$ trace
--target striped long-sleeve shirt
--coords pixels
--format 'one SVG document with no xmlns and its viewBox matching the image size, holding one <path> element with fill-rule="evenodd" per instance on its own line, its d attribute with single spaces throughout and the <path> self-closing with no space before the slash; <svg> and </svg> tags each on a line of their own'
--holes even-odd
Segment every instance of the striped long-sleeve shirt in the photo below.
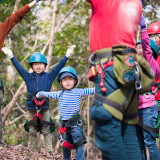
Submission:
<svg viewBox="0 0 160 160">
<path fill-rule="evenodd" d="M 62 120 L 69 120 L 75 113 L 79 111 L 80 107 L 80 103 L 82 95 L 83 96 L 90 95 L 95 93 L 95 88 L 87 88 L 83 89 L 77 88 L 75 88 L 71 90 L 67 90 L 61 91 L 63 90 L 52 92 L 42 92 L 44 91 L 39 92 L 41 96 L 44 96 L 50 98 L 59 99 L 59 105 L 60 115 Z"/>
</svg>

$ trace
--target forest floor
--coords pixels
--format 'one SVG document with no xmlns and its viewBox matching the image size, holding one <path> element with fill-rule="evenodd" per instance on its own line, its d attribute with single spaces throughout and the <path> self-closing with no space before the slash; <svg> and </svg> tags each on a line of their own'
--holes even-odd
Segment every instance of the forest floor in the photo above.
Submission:
<svg viewBox="0 0 160 160">
<path fill-rule="evenodd" d="M 30 151 L 27 147 L 23 147 L 22 145 L 18 145 L 14 146 L 5 145 L 2 147 L 0 147 L 0 160 L 63 160 L 63 154 L 61 153 L 56 153 L 51 154 L 43 152 L 44 151 L 38 152 L 34 152 Z M 72 160 L 77 160 L 74 158 L 72 158 Z"/>
</svg>

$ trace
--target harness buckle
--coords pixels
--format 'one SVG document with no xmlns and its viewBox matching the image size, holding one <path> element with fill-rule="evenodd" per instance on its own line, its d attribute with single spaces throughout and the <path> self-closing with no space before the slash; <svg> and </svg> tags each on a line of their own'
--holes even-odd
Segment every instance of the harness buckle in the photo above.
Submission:
<svg viewBox="0 0 160 160">
<path fill-rule="evenodd" d="M 138 66 L 136 60 L 135 62 L 135 86 L 136 90 L 138 90 L 142 89 L 142 87 L 140 79 L 140 74 Z"/>
<path fill-rule="evenodd" d="M 64 142 L 64 139 L 61 133 L 59 136 L 59 141 L 62 146 Z"/>
<path fill-rule="evenodd" d="M 82 126 L 82 120 L 78 120 L 77 123 L 78 126 Z"/>
</svg>

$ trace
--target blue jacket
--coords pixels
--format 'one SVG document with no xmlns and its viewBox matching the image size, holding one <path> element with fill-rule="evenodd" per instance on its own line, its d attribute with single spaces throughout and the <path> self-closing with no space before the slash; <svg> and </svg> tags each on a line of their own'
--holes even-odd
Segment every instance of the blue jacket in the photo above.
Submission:
<svg viewBox="0 0 160 160">
<path fill-rule="evenodd" d="M 66 63 L 68 59 L 65 55 L 56 66 L 49 73 L 43 72 L 39 74 L 35 73 L 36 72 L 30 73 L 26 70 L 23 67 L 15 57 L 11 58 L 11 60 L 13 64 L 16 68 L 16 69 L 25 82 L 25 83 L 27 87 L 28 93 L 30 93 L 35 96 L 40 91 L 44 91 L 49 92 L 51 88 L 52 84 L 60 70 L 63 68 Z M 34 101 L 28 100 L 27 98 L 27 109 L 36 109 L 35 106 L 36 108 Z M 45 102 L 42 106 L 42 109 L 48 109 L 49 107 L 49 102 Z M 39 100 L 41 100 L 40 98 Z"/>
</svg>

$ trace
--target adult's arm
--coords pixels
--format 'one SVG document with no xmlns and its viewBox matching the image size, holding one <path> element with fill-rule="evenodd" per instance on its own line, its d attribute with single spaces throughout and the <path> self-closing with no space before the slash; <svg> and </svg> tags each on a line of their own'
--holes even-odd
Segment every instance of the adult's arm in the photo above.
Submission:
<svg viewBox="0 0 160 160">
<path fill-rule="evenodd" d="M 36 3 L 36 1 L 35 0 L 33 1 L 29 4 L 26 4 L 25 6 L 18 10 L 4 21 L 3 23 L 0 23 L 0 53 L 4 42 L 4 40 L 7 35 L 15 25 L 19 23 L 23 18 L 30 10 Z"/>
<path fill-rule="evenodd" d="M 141 30 L 141 43 L 143 51 L 143 55 L 146 60 L 147 60 L 150 65 L 155 76 L 155 78 L 158 78 L 160 75 L 160 68 L 158 64 L 154 58 L 152 54 L 152 50 L 149 43 L 149 37 L 146 30 L 145 18 L 142 13 L 140 24 Z"/>
</svg>

